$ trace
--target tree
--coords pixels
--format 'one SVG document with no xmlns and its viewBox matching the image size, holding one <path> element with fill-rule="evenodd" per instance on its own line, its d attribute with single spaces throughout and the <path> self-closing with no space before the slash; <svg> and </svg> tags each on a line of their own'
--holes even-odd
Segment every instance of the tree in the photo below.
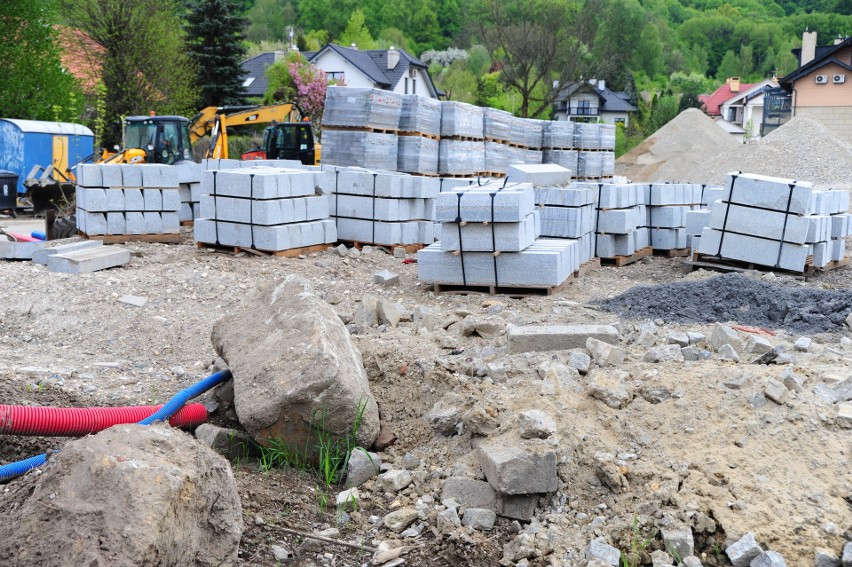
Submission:
<svg viewBox="0 0 852 567">
<path fill-rule="evenodd" d="M 245 36 L 249 41 L 257 43 L 264 41 L 289 41 L 287 34 L 287 26 L 295 23 L 295 11 L 290 1 L 278 0 L 257 0 L 246 14 L 249 23 Z"/>
<path fill-rule="evenodd" d="M 75 78 L 63 70 L 54 27 L 54 2 L 50 0 L 6 0 L 0 4 L 0 29 L 3 39 L 0 46 L 0 116 L 21 119 L 78 121 L 82 106 L 82 93 Z"/>
<path fill-rule="evenodd" d="M 559 90 L 558 85 L 564 85 L 578 78 L 584 58 L 584 47 L 579 38 L 585 35 L 579 26 L 580 3 L 574 0 L 479 0 L 473 18 L 478 22 L 480 35 L 486 47 L 500 62 L 502 67 L 501 78 L 505 85 L 516 90 L 520 97 L 519 115 L 525 117 L 537 117 L 548 111 Z M 535 95 L 541 90 L 545 92 L 540 96 Z"/>
<path fill-rule="evenodd" d="M 155 111 L 161 114 L 194 115 L 197 95 L 190 78 L 195 76 L 195 71 L 185 52 L 185 46 L 176 3 L 168 0 L 60 0 L 62 11 L 69 24 L 85 32 L 92 40 L 103 48 L 101 79 L 106 90 L 106 134 L 103 143 L 107 145 L 118 143 L 121 138 L 121 121 L 123 116 Z"/>
<path fill-rule="evenodd" d="M 194 62 L 197 72 L 197 87 L 200 91 L 201 107 L 219 106 L 238 102 L 243 91 L 241 62 L 245 54 L 242 31 L 248 21 L 237 14 L 238 6 L 234 0 L 194 0 L 187 21 L 187 44 L 189 58 Z"/>
<path fill-rule="evenodd" d="M 346 27 L 339 38 L 338 43 L 347 47 L 354 44 L 359 49 L 372 49 L 376 47 L 375 41 L 365 23 L 364 13 L 360 9 L 356 9 L 351 14 Z"/>
<path fill-rule="evenodd" d="M 722 81 L 726 80 L 728 77 L 739 76 L 739 61 L 738 59 L 732 50 L 728 50 L 725 54 L 720 64 L 719 64 L 716 76 L 717 80 Z"/>
<path fill-rule="evenodd" d="M 323 111 L 328 80 L 325 73 L 306 61 L 300 54 L 293 52 L 285 59 L 271 64 L 266 72 L 269 83 L 263 102 L 269 104 L 288 102 L 296 103 L 306 115 L 310 117 L 313 123 L 318 127 Z"/>
</svg>

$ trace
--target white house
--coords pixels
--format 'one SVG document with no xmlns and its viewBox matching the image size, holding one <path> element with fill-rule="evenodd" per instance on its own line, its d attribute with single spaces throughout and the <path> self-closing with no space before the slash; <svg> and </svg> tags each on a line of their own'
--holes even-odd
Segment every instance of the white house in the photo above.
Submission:
<svg viewBox="0 0 852 567">
<path fill-rule="evenodd" d="M 638 109 L 630 104 L 626 93 L 613 91 L 606 87 L 605 80 L 593 80 L 569 83 L 561 90 L 554 103 L 554 116 L 556 120 L 569 120 L 577 122 L 602 122 L 610 124 L 622 123 L 627 127 L 630 113 Z"/>
<path fill-rule="evenodd" d="M 434 84 L 425 64 L 404 50 L 391 48 L 387 50 L 362 50 L 352 47 L 348 48 L 333 44 L 328 44 L 316 52 L 303 52 L 308 61 L 326 73 L 330 79 L 343 81 L 347 86 L 376 88 L 406 94 L 417 94 L 437 99 L 443 94 Z M 262 97 L 266 90 L 268 83 L 265 73 L 267 68 L 276 61 L 287 57 L 285 52 L 263 53 L 243 63 L 245 97 Z"/>
<path fill-rule="evenodd" d="M 767 79 L 749 87 L 726 100 L 720 106 L 720 116 L 717 120 L 717 123 L 732 134 L 739 135 L 749 139 L 757 138 L 761 136 L 764 111 L 764 96 L 767 89 L 778 88 L 778 83 L 772 79 Z"/>
</svg>

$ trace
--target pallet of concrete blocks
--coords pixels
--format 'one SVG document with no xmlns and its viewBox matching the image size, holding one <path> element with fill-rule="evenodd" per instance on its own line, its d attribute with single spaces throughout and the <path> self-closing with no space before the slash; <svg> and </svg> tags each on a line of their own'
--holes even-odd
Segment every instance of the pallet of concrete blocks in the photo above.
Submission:
<svg viewBox="0 0 852 567">
<path fill-rule="evenodd" d="M 152 241 L 174 242 L 180 239 L 180 224 L 178 218 L 180 200 L 177 170 L 174 166 L 150 164 L 81 164 L 77 169 L 77 182 L 76 197 L 78 230 L 89 237 L 104 238 L 114 241 L 141 239 Z"/>
<path fill-rule="evenodd" d="M 441 104 L 438 100 L 413 94 L 403 96 L 403 103 L 399 129 L 397 157 L 397 167 L 392 169 L 413 174 L 436 175 L 438 171 L 438 163 L 439 141 L 441 122 Z"/>
<path fill-rule="evenodd" d="M 438 178 L 413 176 L 392 172 L 382 172 L 356 168 L 338 168 L 337 171 L 324 170 L 320 183 L 322 192 L 329 195 L 330 212 L 336 223 L 339 240 L 384 246 L 430 244 L 435 240 L 433 223 L 435 199 L 439 195 L 441 182 Z"/>
<path fill-rule="evenodd" d="M 322 122 L 325 136 L 325 130 L 331 127 L 340 127 L 360 129 L 367 129 L 396 132 L 399 128 L 403 105 L 403 94 L 371 88 L 332 86 L 327 89 Z"/>
<path fill-rule="evenodd" d="M 514 117 L 510 123 L 511 129 L 509 142 L 513 144 L 519 145 L 525 148 L 541 150 L 542 144 L 542 132 L 544 121 Z"/>
<path fill-rule="evenodd" d="M 180 200 L 180 208 L 178 212 L 179 221 L 183 223 L 192 221 L 200 215 L 201 179 L 205 166 L 195 162 L 186 160 L 175 164 L 179 185 L 178 189 Z"/>
<path fill-rule="evenodd" d="M 616 126 L 613 124 L 597 124 L 600 134 L 600 149 L 605 150 L 614 151 L 616 143 Z"/>
<path fill-rule="evenodd" d="M 595 198 L 597 187 L 586 187 L 582 183 L 568 186 L 546 187 L 535 187 L 536 203 L 539 207 L 542 220 L 542 236 L 548 238 L 565 238 L 578 240 L 580 251 L 580 262 L 584 263 L 594 257 Z"/>
<path fill-rule="evenodd" d="M 484 172 L 486 163 L 485 150 L 485 142 L 481 141 L 464 140 L 441 138 L 439 146 L 438 169 L 439 175 L 454 175 L 471 176 Z"/>
<path fill-rule="evenodd" d="M 492 174 L 496 173 L 501 174 L 505 174 L 509 163 L 513 148 L 505 144 L 498 142 L 486 140 L 484 143 L 484 171 Z"/>
<path fill-rule="evenodd" d="M 365 131 L 324 129 L 322 141 L 323 149 L 323 162 L 334 165 L 394 170 L 398 167 L 398 160 L 399 142 L 396 134 Z"/>
<path fill-rule="evenodd" d="M 542 153 L 542 163 L 549 164 L 556 164 L 572 171 L 574 176 L 577 177 L 578 165 L 578 151 L 571 149 L 545 149 Z"/>
<path fill-rule="evenodd" d="M 812 183 L 750 174 L 732 173 L 727 178 L 722 197 L 712 205 L 709 226 L 703 229 L 698 246 L 699 255 L 706 260 L 730 260 L 801 273 L 813 268 L 821 268 L 845 258 L 844 238 L 849 234 L 848 206 L 849 192 L 832 190 L 813 190 Z"/>
<path fill-rule="evenodd" d="M 542 128 L 542 148 L 546 150 L 566 150 L 574 148 L 574 141 L 575 123 L 568 121 L 544 121 Z"/>
<path fill-rule="evenodd" d="M 697 184 L 685 184 L 654 183 L 646 185 L 647 222 L 650 246 L 655 250 L 668 251 L 681 250 L 685 251 L 688 247 L 687 215 L 693 211 L 699 211 L 702 207 L 701 203 L 703 190 L 705 186 Z"/>
<path fill-rule="evenodd" d="M 414 94 L 402 95 L 402 106 L 399 124 L 399 132 L 414 133 L 435 138 L 439 137 L 441 133 L 442 106 L 439 100 Z"/>
<path fill-rule="evenodd" d="M 457 138 L 477 140 L 483 140 L 484 132 L 484 109 L 467 103 L 452 101 L 441 101 L 441 137 Z"/>
<path fill-rule="evenodd" d="M 597 179 L 603 177 L 603 158 L 604 152 L 582 150 L 577 152 L 577 177 L 581 179 Z"/>
<path fill-rule="evenodd" d="M 480 186 L 473 186 L 442 193 L 438 196 L 435 214 L 436 220 L 441 223 L 440 240 L 443 251 L 474 252 L 519 252 L 530 246 L 541 234 L 540 216 L 535 206 L 534 195 L 531 184 L 512 184 L 493 183 Z"/>
<path fill-rule="evenodd" d="M 601 132 L 600 125 L 595 123 L 588 123 L 576 122 L 574 129 L 573 147 L 577 149 L 590 150 L 598 150 L 602 148 L 601 141 Z"/>
<path fill-rule="evenodd" d="M 282 169 L 317 170 L 317 166 L 306 166 L 297 160 L 274 159 L 252 160 L 245 160 L 214 158 L 201 160 L 201 168 L 206 171 L 216 170 L 267 167 Z"/>
<path fill-rule="evenodd" d="M 511 137 L 512 125 L 514 118 L 512 114 L 506 111 L 492 108 L 484 108 L 483 115 L 483 135 L 486 140 L 504 144 L 508 144 Z"/>
<path fill-rule="evenodd" d="M 629 257 L 641 251 L 650 252 L 647 224 L 646 199 L 647 186 L 640 184 L 600 184 L 596 214 L 596 255 L 603 259 L 613 259 L 621 257 Z"/>
<path fill-rule="evenodd" d="M 711 213 L 709 206 L 716 201 L 722 199 L 722 195 L 724 191 L 723 187 L 709 184 L 701 184 L 701 191 L 700 208 L 688 211 L 685 215 L 686 244 L 690 251 L 690 255 L 694 255 L 697 251 L 699 241 L 702 232 L 704 228 L 709 226 Z"/>
<path fill-rule="evenodd" d="M 329 218 L 329 200 L 327 196 L 317 194 L 314 172 L 261 167 L 226 170 L 211 170 L 204 173 L 202 180 L 201 218 L 196 219 L 194 227 L 196 241 L 201 244 L 251 249 L 274 253 L 297 249 L 303 249 L 335 242 L 337 237 L 334 221 Z"/>
</svg>

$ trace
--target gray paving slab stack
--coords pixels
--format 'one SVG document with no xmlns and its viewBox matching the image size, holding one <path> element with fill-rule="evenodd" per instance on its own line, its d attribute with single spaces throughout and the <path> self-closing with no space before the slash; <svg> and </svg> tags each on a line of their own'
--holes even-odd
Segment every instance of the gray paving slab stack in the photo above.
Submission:
<svg viewBox="0 0 852 567">
<path fill-rule="evenodd" d="M 711 205 L 709 223 L 702 231 L 697 252 L 710 256 L 752 263 L 768 267 L 803 272 L 809 260 L 814 267 L 823 267 L 834 260 L 845 258 L 845 238 L 849 235 L 848 192 L 833 190 L 814 190 L 811 183 L 807 182 L 740 173 L 733 173 L 728 176 L 719 200 Z"/>
<path fill-rule="evenodd" d="M 394 134 L 353 130 L 340 130 L 326 129 L 323 133 L 322 143 L 323 147 L 323 162 L 334 165 L 363 167 L 392 170 L 396 169 L 398 165 L 398 136 Z"/>
<path fill-rule="evenodd" d="M 441 133 L 441 126 L 442 106 L 440 100 L 413 94 L 402 95 L 402 106 L 399 123 L 399 132 L 423 134 L 438 137 Z"/>
<path fill-rule="evenodd" d="M 439 140 L 416 135 L 399 135 L 398 140 L 397 165 L 396 169 L 401 172 L 430 175 L 436 175 L 439 170 Z"/>
<path fill-rule="evenodd" d="M 442 137 L 439 144 L 438 165 L 438 173 L 442 175 L 458 175 L 471 176 L 485 171 L 486 158 L 485 153 L 485 141 L 479 141 L 451 139 Z"/>
<path fill-rule="evenodd" d="M 322 178 L 319 183 L 329 198 L 330 214 L 336 223 L 338 239 L 366 244 L 390 245 L 431 244 L 435 239 L 434 211 L 436 198 L 440 193 L 442 182 L 440 178 L 412 176 L 396 172 L 374 171 L 361 168 L 330 168 L 317 176 Z"/>
<path fill-rule="evenodd" d="M 205 169 L 205 165 L 188 160 L 184 160 L 174 165 L 177 171 L 179 187 L 180 208 L 178 211 L 179 222 L 192 221 L 200 214 L 200 186 L 202 173 Z"/>
<path fill-rule="evenodd" d="M 700 210 L 704 186 L 698 184 L 668 183 L 654 183 L 646 186 L 647 220 L 649 243 L 652 248 L 667 251 L 687 248 L 689 244 L 687 225 L 687 213 Z"/>
<path fill-rule="evenodd" d="M 617 256 L 628 256 L 650 245 L 647 223 L 648 184 L 599 184 L 595 226 L 596 234 L 595 240 L 596 250 L 595 255 L 602 258 L 613 258 Z"/>
<path fill-rule="evenodd" d="M 195 238 L 198 242 L 216 245 L 249 248 L 273 252 L 336 242 L 337 238 L 335 223 L 330 217 L 329 196 L 317 192 L 316 172 L 305 170 L 262 167 L 244 167 L 239 169 L 207 170 L 202 177 L 201 217 L 194 224 Z"/>
<path fill-rule="evenodd" d="M 441 101 L 441 137 L 462 138 L 468 138 L 478 140 L 484 140 L 484 109 L 467 103 L 452 101 Z"/>
<path fill-rule="evenodd" d="M 568 121 L 545 121 L 542 128 L 542 148 L 554 150 L 567 150 L 575 147 L 574 142 L 575 123 Z"/>
<path fill-rule="evenodd" d="M 333 127 L 344 127 L 364 129 L 387 130 L 395 131 L 399 129 L 403 105 L 403 95 L 395 92 L 371 88 L 350 87 L 342 86 L 332 86 L 327 89 L 322 122 L 324 128 Z M 323 146 L 327 142 L 323 138 Z"/>
<path fill-rule="evenodd" d="M 440 193 L 435 209 L 437 221 L 441 223 L 441 241 L 418 252 L 418 272 L 420 280 L 440 284 L 551 287 L 560 285 L 579 268 L 579 243 L 575 240 L 553 240 L 540 238 L 540 216 L 535 204 L 535 194 L 531 184 L 495 183 L 480 186 L 454 189 Z"/>
<path fill-rule="evenodd" d="M 579 260 L 581 264 L 591 259 L 594 255 L 595 207 L 597 187 L 587 187 L 584 183 L 553 186 L 538 186 L 534 188 L 536 205 L 540 207 L 542 227 L 542 236 L 548 238 L 564 238 L 576 240 L 579 247 Z"/>
<path fill-rule="evenodd" d="M 78 168 L 78 185 L 76 191 L 77 221 L 78 230 L 89 236 L 157 235 L 176 234 L 180 232 L 179 212 L 181 208 L 181 199 L 179 187 L 179 166 L 152 164 L 81 164 Z"/>
</svg>

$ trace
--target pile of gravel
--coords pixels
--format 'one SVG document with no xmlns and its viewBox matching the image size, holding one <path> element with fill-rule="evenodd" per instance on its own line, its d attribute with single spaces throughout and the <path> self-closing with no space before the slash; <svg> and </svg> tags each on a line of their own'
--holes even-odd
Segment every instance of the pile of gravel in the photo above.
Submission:
<svg viewBox="0 0 852 567">
<path fill-rule="evenodd" d="M 811 288 L 778 286 L 739 274 L 726 274 L 699 281 L 680 282 L 649 286 L 638 286 L 614 298 L 597 302 L 600 308 L 629 319 L 662 319 L 668 322 L 693 323 L 736 322 L 743 325 L 773 329 L 781 329 L 800 334 L 811 334 L 841 330 L 846 318 L 852 311 L 852 294 L 849 290 L 835 291 L 816 290 Z"/>
</svg>

